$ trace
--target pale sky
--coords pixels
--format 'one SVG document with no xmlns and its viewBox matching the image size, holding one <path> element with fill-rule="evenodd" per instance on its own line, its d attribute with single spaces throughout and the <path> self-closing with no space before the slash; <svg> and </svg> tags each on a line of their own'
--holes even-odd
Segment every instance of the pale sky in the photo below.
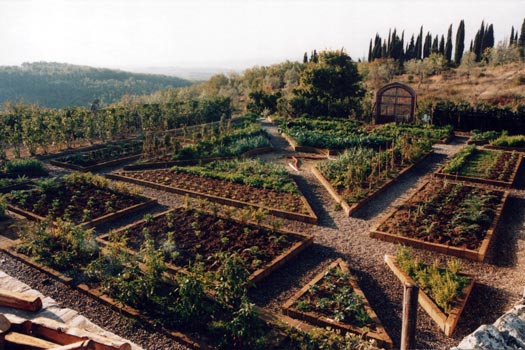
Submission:
<svg viewBox="0 0 525 350">
<path fill-rule="evenodd" d="M 218 67 L 240 69 L 256 65 L 265 65 L 286 60 L 301 60 L 304 51 L 345 48 L 354 60 L 367 56 L 369 40 L 378 32 L 383 38 L 387 37 L 389 28 L 397 27 L 399 33 L 405 29 L 405 41 L 423 25 L 425 33 L 446 34 L 449 24 L 453 24 L 454 37 L 460 20 L 464 18 L 466 26 L 466 49 L 482 21 L 494 24 L 496 42 L 509 38 L 511 27 L 520 28 L 525 16 L 525 0 L 448 0 L 436 1 L 412 0 L 241 0 L 0 0 L 0 65 L 18 65 L 23 62 L 50 61 L 106 67 L 128 68 L 133 67 Z"/>
</svg>

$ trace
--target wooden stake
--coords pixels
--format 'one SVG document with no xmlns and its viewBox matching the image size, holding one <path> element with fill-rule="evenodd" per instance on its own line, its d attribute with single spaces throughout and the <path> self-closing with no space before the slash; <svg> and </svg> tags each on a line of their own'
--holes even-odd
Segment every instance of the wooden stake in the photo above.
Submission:
<svg viewBox="0 0 525 350">
<path fill-rule="evenodd" d="M 404 287 L 403 309 L 402 322 L 401 343 L 400 350 L 412 350 L 416 348 L 415 336 L 417 319 L 418 293 L 419 289 L 417 285 L 414 285 L 408 282 L 405 282 Z"/>
<path fill-rule="evenodd" d="M 6 343 L 10 343 L 17 346 L 21 348 L 44 349 L 48 349 L 58 347 L 61 345 L 44 340 L 23 334 L 15 332 L 11 332 L 5 335 L 5 339 Z"/>
</svg>

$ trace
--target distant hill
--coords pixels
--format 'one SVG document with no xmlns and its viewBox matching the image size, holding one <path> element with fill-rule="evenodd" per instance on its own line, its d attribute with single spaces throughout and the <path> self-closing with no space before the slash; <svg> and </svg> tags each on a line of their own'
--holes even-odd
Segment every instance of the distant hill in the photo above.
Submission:
<svg viewBox="0 0 525 350">
<path fill-rule="evenodd" d="M 170 87 L 179 87 L 192 85 L 190 81 L 184 79 L 162 75 L 141 74 L 109 69 L 58 63 L 37 62 L 33 63 L 24 63 L 20 66 L 0 66 L 0 103 L 7 101 L 17 102 L 22 99 L 26 102 L 33 103 L 43 106 L 56 108 L 68 106 L 89 106 L 95 99 L 99 99 L 102 104 L 107 104 L 118 101 L 124 94 L 142 95 L 149 94 L 158 90 Z"/>
</svg>

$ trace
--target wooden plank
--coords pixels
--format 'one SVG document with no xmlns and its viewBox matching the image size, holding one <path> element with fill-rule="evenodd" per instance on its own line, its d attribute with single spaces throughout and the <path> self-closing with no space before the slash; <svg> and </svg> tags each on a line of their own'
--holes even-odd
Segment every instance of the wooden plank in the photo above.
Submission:
<svg viewBox="0 0 525 350">
<path fill-rule="evenodd" d="M 78 342 L 53 348 L 50 349 L 52 350 L 94 350 L 96 349 L 95 344 L 92 340 L 84 340 Z"/>
<path fill-rule="evenodd" d="M 40 297 L 32 295 L 10 291 L 0 288 L 0 306 L 9 307 L 32 312 L 36 312 L 42 309 L 42 301 Z"/>
<path fill-rule="evenodd" d="M 37 349 L 49 349 L 58 347 L 61 345 L 38 338 L 16 332 L 10 332 L 5 335 L 5 341 L 8 345 L 10 343 L 17 346 L 26 347 Z"/>
</svg>

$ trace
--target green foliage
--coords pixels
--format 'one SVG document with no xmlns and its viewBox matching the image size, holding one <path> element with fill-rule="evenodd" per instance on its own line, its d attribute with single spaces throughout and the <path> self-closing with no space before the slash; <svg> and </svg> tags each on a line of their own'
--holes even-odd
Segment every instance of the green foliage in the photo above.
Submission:
<svg viewBox="0 0 525 350">
<path fill-rule="evenodd" d="M 315 116 L 347 117 L 351 115 L 356 116 L 362 114 L 361 101 L 364 95 L 364 90 L 361 85 L 361 78 L 355 64 L 343 49 L 339 51 L 324 51 L 319 54 L 319 62 L 309 62 L 300 76 L 300 84 L 294 91 L 294 97 L 290 100 L 294 115 L 299 116 L 305 114 Z"/>
<path fill-rule="evenodd" d="M 6 218 L 7 205 L 7 201 L 4 195 L 0 195 L 0 221 Z"/>
<path fill-rule="evenodd" d="M 38 103 L 43 106 L 54 107 L 58 108 L 75 105 L 90 105 L 95 95 L 105 103 L 117 102 L 123 95 L 139 95 L 151 93 L 162 88 L 187 86 L 191 84 L 189 81 L 174 77 L 159 75 L 142 74 L 132 73 L 122 71 L 59 63 L 36 62 L 32 63 L 23 63 L 21 67 L 12 66 L 0 68 L 0 103 L 10 100 L 13 101 L 22 98 L 31 103 Z M 50 85 L 54 89 L 49 89 Z"/>
<path fill-rule="evenodd" d="M 58 219 L 52 226 L 49 222 L 44 222 L 34 227 L 27 227 L 21 233 L 22 244 L 18 248 L 21 252 L 34 258 L 45 265 L 73 274 L 78 273 L 77 268 L 84 265 L 97 258 L 99 253 L 98 245 L 94 238 L 92 229 L 88 230 L 69 222 Z"/>
<path fill-rule="evenodd" d="M 443 169 L 443 172 L 453 174 L 458 173 L 465 165 L 469 158 L 473 156 L 477 152 L 476 145 L 470 145 L 465 147 L 458 152 L 447 164 Z"/>
<path fill-rule="evenodd" d="M 269 115 L 274 114 L 277 110 L 277 101 L 281 96 L 281 92 L 276 92 L 275 94 L 267 93 L 261 90 L 260 90 L 249 93 L 250 102 L 246 105 L 249 111 L 258 115 L 268 114 Z"/>
<path fill-rule="evenodd" d="M 491 145 L 505 147 L 525 147 L 525 135 L 515 135 L 511 136 L 505 135 L 501 135 L 501 136 L 491 142 Z"/>
<path fill-rule="evenodd" d="M 180 167 L 176 166 L 172 168 L 172 171 L 191 174 L 235 182 L 261 188 L 271 189 L 285 192 L 298 193 L 298 190 L 290 175 L 284 167 L 273 164 L 255 160 L 232 160 L 230 161 L 219 161 L 208 163 L 198 166 Z"/>
<path fill-rule="evenodd" d="M 342 350 L 378 350 L 379 348 L 374 340 L 366 340 L 362 337 L 349 332 L 344 335 L 339 334 L 327 329 L 315 329 L 309 332 L 301 331 L 291 327 L 282 329 L 283 337 L 279 345 L 279 349 L 288 350 L 331 350 L 335 349 Z"/>
<path fill-rule="evenodd" d="M 19 176 L 21 177 L 11 178 L 0 178 L 0 188 L 14 185 L 23 183 L 28 181 L 28 178 L 25 176 Z"/>
<path fill-rule="evenodd" d="M 44 166 L 42 162 L 36 159 L 30 158 L 20 158 L 18 159 L 14 159 L 6 162 L 5 167 L 5 172 L 9 174 L 26 175 L 38 175 L 45 174 Z"/>
<path fill-rule="evenodd" d="M 470 140 L 475 141 L 492 141 L 498 138 L 502 135 L 505 134 L 506 136 L 506 132 L 501 133 L 496 131 L 486 131 L 484 132 L 480 130 L 476 129 L 475 129 L 471 131 L 471 135 Z"/>
<path fill-rule="evenodd" d="M 400 247 L 396 257 L 398 263 L 402 270 L 415 280 L 419 287 L 427 293 L 445 313 L 448 313 L 454 301 L 461 297 L 463 288 L 471 281 L 468 278 L 460 274 L 460 264 L 458 260 L 449 260 L 446 270 L 439 268 L 437 262 L 431 265 L 422 264 L 417 258 L 412 258 L 410 249 L 406 247 Z"/>
</svg>

